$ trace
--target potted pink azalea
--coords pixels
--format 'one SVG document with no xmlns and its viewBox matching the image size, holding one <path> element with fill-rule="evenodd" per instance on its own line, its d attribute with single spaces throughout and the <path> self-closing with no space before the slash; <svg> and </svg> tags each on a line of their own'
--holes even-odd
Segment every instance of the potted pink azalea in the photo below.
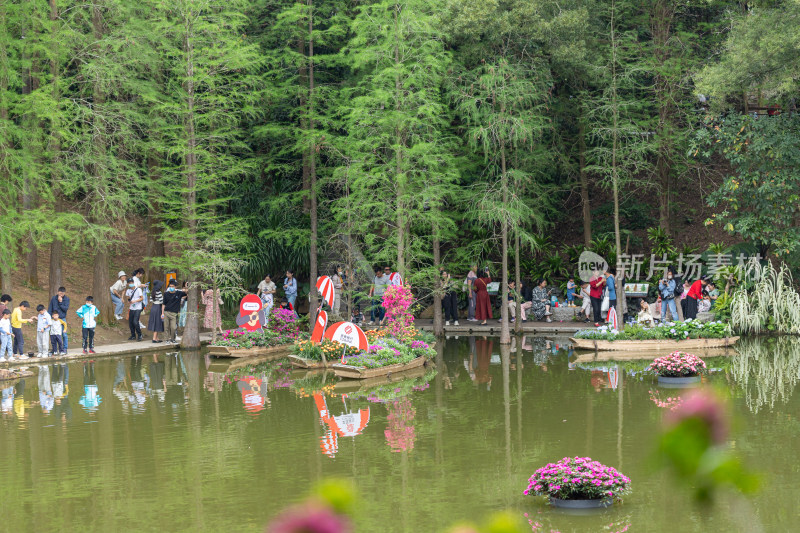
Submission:
<svg viewBox="0 0 800 533">
<path fill-rule="evenodd" d="M 524 491 L 524 495 L 547 495 L 551 504 L 556 507 L 585 509 L 609 507 L 616 500 L 629 491 L 630 479 L 611 467 L 602 464 L 587 457 L 566 457 L 555 463 L 551 463 L 539 469 L 530 477 L 528 488 Z"/>
<path fill-rule="evenodd" d="M 676 351 L 667 356 L 655 359 L 649 366 L 648 369 L 657 375 L 659 384 L 665 386 L 687 386 L 696 384 L 701 381 L 701 374 L 707 373 L 707 367 L 705 362 L 696 355 L 680 351 Z"/>
</svg>

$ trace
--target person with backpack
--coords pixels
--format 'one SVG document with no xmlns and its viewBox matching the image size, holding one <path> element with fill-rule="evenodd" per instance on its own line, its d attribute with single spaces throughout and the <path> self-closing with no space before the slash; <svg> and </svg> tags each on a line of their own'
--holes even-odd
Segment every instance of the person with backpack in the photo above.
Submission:
<svg viewBox="0 0 800 533">
<path fill-rule="evenodd" d="M 677 315 L 672 315 L 670 320 L 677 321 L 684 321 L 684 312 L 683 305 L 688 289 L 688 284 L 684 282 L 679 274 L 673 265 L 668 266 L 668 272 L 672 272 L 672 278 L 675 282 L 675 298 L 677 313 Z"/>
<path fill-rule="evenodd" d="M 669 307 L 673 320 L 675 320 L 677 316 L 677 310 L 675 300 L 676 283 L 673 277 L 672 271 L 668 270 L 666 277 L 658 282 L 658 290 L 662 300 L 661 311 L 661 321 L 663 324 L 666 320 L 666 312 Z"/>
</svg>

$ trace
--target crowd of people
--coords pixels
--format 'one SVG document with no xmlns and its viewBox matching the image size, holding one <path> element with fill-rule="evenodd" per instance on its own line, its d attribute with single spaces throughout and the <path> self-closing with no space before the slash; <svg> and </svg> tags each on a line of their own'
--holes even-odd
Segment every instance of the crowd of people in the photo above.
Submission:
<svg viewBox="0 0 800 533">
<path fill-rule="evenodd" d="M 130 275 L 120 270 L 115 282 L 109 289 L 116 320 L 126 320 L 130 332 L 129 341 L 142 341 L 144 329 L 152 332 L 152 343 L 174 343 L 180 342 L 179 329 L 186 326 L 188 285 L 172 278 L 167 281 L 155 280 L 152 284 L 143 282 L 144 269 L 136 268 Z M 66 355 L 69 345 L 69 333 L 66 320 L 71 303 L 64 287 L 60 287 L 47 304 L 36 305 L 35 314 L 30 314 L 31 305 L 25 300 L 12 309 L 13 298 L 7 294 L 0 296 L 0 361 L 26 359 L 34 352 L 26 354 L 23 326 L 27 324 L 36 328 L 36 356 Z M 703 277 L 691 283 L 682 281 L 671 266 L 658 284 L 658 297 L 652 304 L 641 298 L 638 310 L 638 323 L 652 324 L 658 321 L 690 319 L 711 308 L 719 294 L 709 278 Z M 442 307 L 446 326 L 459 325 L 461 294 L 466 293 L 465 312 L 467 321 L 485 325 L 494 316 L 490 293 L 492 278 L 489 268 L 479 269 L 475 263 L 463 280 L 455 279 L 446 269 L 441 269 Z M 617 305 L 615 269 L 609 267 L 603 272 L 595 271 L 589 281 L 577 283 L 571 276 L 566 286 L 566 306 L 580 308 L 577 315 L 599 327 L 609 309 Z M 524 282 L 518 289 L 514 281 L 508 282 L 507 305 L 510 322 L 531 320 L 552 322 L 552 307 L 556 301 L 546 279 L 538 279 L 533 283 Z M 383 325 L 385 321 L 384 293 L 390 285 L 403 283 L 402 277 L 388 266 L 377 266 L 366 294 L 369 304 L 369 325 Z M 94 354 L 94 340 L 99 312 L 92 296 L 87 296 L 82 306 L 74 311 L 81 320 L 82 349 L 84 354 Z M 205 306 L 203 327 L 222 332 L 221 296 L 208 289 L 201 292 L 200 303 Z M 287 270 L 282 281 L 283 295 L 277 305 L 295 312 L 299 285 L 293 270 Z M 258 284 L 256 292 L 268 315 L 278 299 L 278 286 L 269 274 Z M 340 265 L 329 275 L 338 294 L 348 287 L 348 275 Z M 365 321 L 359 297 L 354 297 L 350 320 L 357 324 Z M 336 297 L 332 310 L 338 316 L 342 310 L 342 297 Z M 146 309 L 149 313 L 147 326 L 140 321 Z M 516 317 L 520 300 L 520 316 Z"/>
<path fill-rule="evenodd" d="M 53 355 L 66 355 L 69 344 L 69 334 L 66 320 L 70 307 L 70 300 L 64 287 L 59 287 L 56 294 L 50 299 L 48 307 L 42 304 L 36 306 L 36 314 L 28 315 L 31 306 L 28 301 L 21 301 L 18 306 L 11 309 L 13 298 L 7 294 L 0 295 L 0 362 L 29 358 L 25 351 L 24 325 L 34 326 L 36 331 L 37 356 L 41 358 Z M 83 353 L 94 353 L 94 332 L 99 311 L 94 305 L 93 296 L 87 296 L 82 306 L 75 311 L 82 321 L 82 339 Z"/>
<path fill-rule="evenodd" d="M 661 321 L 680 321 L 697 318 L 698 313 L 707 312 L 712 308 L 720 293 L 707 275 L 691 283 L 682 280 L 671 266 L 664 277 L 658 284 L 658 295 L 654 304 L 649 304 L 644 298 L 640 298 L 638 322 L 654 324 L 659 316 Z M 566 286 L 566 297 L 563 306 L 579 308 L 576 314 L 586 322 L 599 326 L 606 323 L 609 309 L 617 307 L 617 287 L 616 270 L 611 266 L 602 271 L 594 271 L 589 280 L 576 283 L 574 277 L 570 277 Z M 515 322 L 518 318 L 524 322 L 530 320 L 552 322 L 552 307 L 557 301 L 546 279 L 540 278 L 531 284 L 526 282 L 518 289 L 514 280 L 508 283 L 507 307 L 510 321 Z M 492 280 L 488 267 L 479 272 L 477 265 L 473 265 L 462 283 L 463 291 L 467 293 L 466 320 L 484 325 L 492 318 L 493 308 L 489 293 Z M 446 326 L 459 324 L 459 283 L 453 279 L 450 273 L 442 270 L 442 283 L 444 294 L 442 304 Z M 518 300 L 520 304 L 520 316 L 516 317 Z"/>
</svg>

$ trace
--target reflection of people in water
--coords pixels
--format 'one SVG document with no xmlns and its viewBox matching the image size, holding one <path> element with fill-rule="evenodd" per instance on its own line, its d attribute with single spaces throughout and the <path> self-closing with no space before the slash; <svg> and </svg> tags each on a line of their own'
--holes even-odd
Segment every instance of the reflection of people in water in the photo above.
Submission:
<svg viewBox="0 0 800 533">
<path fill-rule="evenodd" d="M 153 362 L 149 363 L 150 389 L 151 395 L 155 395 L 159 401 L 164 401 L 166 388 L 165 373 L 165 362 L 159 362 L 157 354 L 153 354 Z"/>
<path fill-rule="evenodd" d="M 72 419 L 72 412 L 71 405 L 69 401 L 69 368 L 67 364 L 53 364 L 51 371 L 51 378 L 53 394 L 55 401 L 55 405 L 53 409 L 53 414 L 56 419 L 66 423 Z"/>
<path fill-rule="evenodd" d="M 475 372 L 475 382 L 478 384 L 486 384 L 487 390 L 490 390 L 492 378 L 489 372 L 489 368 L 493 345 L 493 340 L 484 337 L 480 339 L 476 339 L 476 353 L 477 365 L 473 365 Z"/>
<path fill-rule="evenodd" d="M 83 364 L 84 380 L 84 394 L 79 401 L 80 405 L 89 413 L 94 413 L 99 409 L 99 405 L 102 403 L 95 377 L 94 362 L 88 362 Z"/>
<path fill-rule="evenodd" d="M 131 359 L 130 368 L 131 390 L 132 388 L 131 401 L 134 411 L 142 411 L 146 402 L 147 396 L 146 392 L 149 387 L 149 375 L 143 371 L 141 356 L 136 356 Z"/>
<path fill-rule="evenodd" d="M 118 359 L 114 381 L 112 387 L 112 392 L 120 401 L 123 407 L 123 411 L 127 413 L 130 406 L 130 401 L 127 383 L 127 377 L 125 371 L 125 365 L 123 359 Z"/>
<path fill-rule="evenodd" d="M 261 377 L 248 376 L 238 380 L 237 386 L 242 396 L 242 401 L 245 409 L 249 412 L 255 414 L 261 411 L 265 406 L 270 407 L 271 405 L 267 395 L 268 378 L 263 373 Z"/>
<path fill-rule="evenodd" d="M 26 415 L 25 410 L 25 385 L 26 381 L 23 379 L 18 382 L 15 386 L 14 401 L 14 410 L 17 416 L 20 420 L 24 419 Z"/>
<path fill-rule="evenodd" d="M 2 400 L 0 403 L 0 411 L 4 414 L 13 412 L 14 394 L 14 386 L 10 386 L 2 389 Z"/>
<path fill-rule="evenodd" d="M 170 353 L 165 356 L 165 381 L 166 385 L 165 402 L 168 407 L 176 408 L 186 404 L 188 397 L 186 374 L 181 353 Z"/>
<path fill-rule="evenodd" d="M 38 369 L 39 404 L 40 404 L 43 414 L 48 415 L 53 408 L 54 404 L 54 400 L 50 378 L 50 367 L 46 365 L 40 365 Z"/>
</svg>

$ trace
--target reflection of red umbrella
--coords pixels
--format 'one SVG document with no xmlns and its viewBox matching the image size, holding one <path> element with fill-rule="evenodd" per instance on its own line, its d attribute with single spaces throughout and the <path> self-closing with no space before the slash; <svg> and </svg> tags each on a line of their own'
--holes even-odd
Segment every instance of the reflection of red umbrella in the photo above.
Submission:
<svg viewBox="0 0 800 533">
<path fill-rule="evenodd" d="M 345 345 L 354 347 L 360 350 L 367 350 L 369 346 L 367 338 L 365 334 L 361 328 L 351 322 L 343 321 L 329 326 L 325 332 L 324 337 L 330 340 L 338 342 Z"/>
<path fill-rule="evenodd" d="M 327 323 L 327 314 L 324 310 L 320 310 L 316 317 L 316 321 L 311 338 L 311 341 L 315 343 L 320 343 L 323 337 Z"/>
<path fill-rule="evenodd" d="M 326 433 L 321 439 L 320 445 L 322 453 L 330 457 L 334 457 L 338 450 L 338 436 L 353 437 L 362 433 L 369 421 L 370 417 L 370 412 L 369 408 L 361 409 L 357 412 L 350 412 L 335 416 L 331 416 L 324 395 L 318 393 L 314 395 L 314 400 L 320 416 L 321 421 L 329 427 Z"/>
<path fill-rule="evenodd" d="M 619 374 L 618 367 L 609 370 L 608 373 L 609 384 L 613 390 L 617 389 L 619 378 Z"/>
<path fill-rule="evenodd" d="M 317 279 L 316 286 L 322 296 L 323 300 L 332 308 L 334 307 L 335 293 L 335 289 L 332 281 L 329 276 L 322 276 Z"/>
</svg>

